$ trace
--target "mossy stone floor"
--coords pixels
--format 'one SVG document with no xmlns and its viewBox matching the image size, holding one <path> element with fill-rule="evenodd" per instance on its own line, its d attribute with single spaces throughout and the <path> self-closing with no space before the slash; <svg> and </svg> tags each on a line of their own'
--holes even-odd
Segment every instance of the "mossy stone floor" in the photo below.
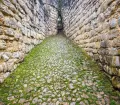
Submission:
<svg viewBox="0 0 120 105">
<path fill-rule="evenodd" d="M 79 48 L 70 41 L 64 37 L 62 36 L 53 36 L 46 39 L 39 45 L 34 48 L 26 57 L 23 63 L 6 79 L 4 83 L 0 85 L 0 105 L 55 105 L 120 105 L 120 93 L 114 90 L 108 78 L 101 72 L 100 71 L 99 67 Z"/>
</svg>

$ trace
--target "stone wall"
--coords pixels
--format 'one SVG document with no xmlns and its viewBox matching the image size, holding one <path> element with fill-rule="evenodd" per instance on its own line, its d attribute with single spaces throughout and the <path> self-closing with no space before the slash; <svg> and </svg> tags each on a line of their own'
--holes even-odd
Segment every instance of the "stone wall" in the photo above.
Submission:
<svg viewBox="0 0 120 105">
<path fill-rule="evenodd" d="M 95 59 L 106 73 L 108 73 L 111 78 L 113 86 L 117 88 L 120 88 L 120 0 L 73 0 L 64 0 L 63 2 L 64 4 L 62 10 L 64 26 L 64 29 L 66 36 L 72 40 L 85 50 L 87 53 Z"/>
<path fill-rule="evenodd" d="M 56 29 L 57 11 L 55 7 L 50 5 L 49 4 L 48 0 L 43 3 L 42 0 L 0 0 L 0 82 L 3 82 L 5 78 L 9 76 L 10 72 L 11 72 L 16 68 L 19 63 L 19 62 L 23 61 L 24 58 L 27 53 L 36 45 L 42 42 L 42 41 L 46 36 L 56 34 L 57 30 Z"/>
</svg>

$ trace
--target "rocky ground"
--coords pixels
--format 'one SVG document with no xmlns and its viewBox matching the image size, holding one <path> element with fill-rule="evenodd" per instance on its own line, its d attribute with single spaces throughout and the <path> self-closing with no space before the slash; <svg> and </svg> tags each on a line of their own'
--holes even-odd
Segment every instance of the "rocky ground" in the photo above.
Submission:
<svg viewBox="0 0 120 105">
<path fill-rule="evenodd" d="M 108 78 L 103 74 L 95 63 L 95 62 L 90 59 L 82 50 L 72 43 L 67 39 L 61 36 L 54 36 L 48 38 L 30 52 L 26 57 L 23 63 L 6 79 L 4 83 L 0 85 L 0 105 L 120 105 L 120 93 L 116 91 L 112 88 L 111 84 Z"/>
</svg>

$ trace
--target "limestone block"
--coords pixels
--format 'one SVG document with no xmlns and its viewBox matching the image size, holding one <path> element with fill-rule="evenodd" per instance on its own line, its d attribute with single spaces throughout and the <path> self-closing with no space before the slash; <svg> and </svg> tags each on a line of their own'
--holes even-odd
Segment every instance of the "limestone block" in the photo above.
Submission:
<svg viewBox="0 0 120 105">
<path fill-rule="evenodd" d="M 23 27 L 21 22 L 19 20 L 17 23 L 17 27 L 22 30 Z"/>
<path fill-rule="evenodd" d="M 117 55 L 118 53 L 118 52 L 117 48 L 108 48 L 109 52 L 109 55 Z"/>
<path fill-rule="evenodd" d="M 15 35 L 14 30 L 15 29 L 9 28 L 5 28 L 5 30 L 4 31 L 6 35 L 14 37 L 14 33 Z"/>
<path fill-rule="evenodd" d="M 10 74 L 11 73 L 7 72 L 3 75 L 3 79 L 4 81 L 6 77 L 7 78 Z"/>
<path fill-rule="evenodd" d="M 12 28 L 17 28 L 17 22 L 14 18 L 6 17 L 4 19 L 4 25 Z"/>
<path fill-rule="evenodd" d="M 120 17 L 119 15 L 118 22 L 119 28 L 120 26 Z"/>
<path fill-rule="evenodd" d="M 0 39 L 3 40 L 9 40 L 9 36 L 4 35 L 0 35 Z"/>
<path fill-rule="evenodd" d="M 8 69 L 7 66 L 6 62 L 2 63 L 2 64 L 4 71 L 4 73 L 7 72 Z"/>
<path fill-rule="evenodd" d="M 12 42 L 8 43 L 8 46 L 7 51 L 12 52 L 18 51 L 19 49 L 19 43 L 16 41 L 14 41 L 11 43 Z"/>
<path fill-rule="evenodd" d="M 120 67 L 120 56 L 113 56 L 112 62 L 112 66 L 119 67 Z"/>
<path fill-rule="evenodd" d="M 7 62 L 7 71 L 12 71 L 12 70 L 14 66 L 14 62 Z"/>
<path fill-rule="evenodd" d="M 105 18 L 104 13 L 100 13 L 102 14 L 99 14 L 98 19 L 99 22 L 104 22 Z"/>
<path fill-rule="evenodd" d="M 0 40 L 0 50 L 2 50 L 6 49 L 6 42 L 4 40 Z"/>
<path fill-rule="evenodd" d="M 31 43 L 35 45 L 39 44 L 37 43 L 39 42 L 35 39 L 30 41 L 32 42 Z"/>
<path fill-rule="evenodd" d="M 117 19 L 116 18 L 112 18 L 114 19 L 110 20 L 109 24 L 111 29 L 116 27 L 117 25 Z"/>
<path fill-rule="evenodd" d="M 95 48 L 99 49 L 100 47 L 100 42 L 95 42 Z"/>
<path fill-rule="evenodd" d="M 10 71 L 14 69 L 14 66 L 17 62 L 18 64 L 18 59 L 12 59 L 14 58 L 10 59 L 6 62 L 8 70 L 6 71 Z"/>
<path fill-rule="evenodd" d="M 99 27 L 95 29 L 97 33 L 99 33 L 103 31 L 103 28 L 101 24 Z"/>
<path fill-rule="evenodd" d="M 113 56 L 111 56 L 107 55 L 107 57 L 105 54 L 106 59 L 106 63 L 109 65 L 113 64 L 112 63 Z"/>
<path fill-rule="evenodd" d="M 107 41 L 102 41 L 100 45 L 100 48 L 106 48 L 107 46 Z"/>
<path fill-rule="evenodd" d="M 19 59 L 20 55 L 20 52 L 14 52 L 13 54 L 13 58 L 15 58 Z"/>
<path fill-rule="evenodd" d="M 15 14 L 14 13 L 14 17 L 17 21 L 21 21 L 21 19 L 19 15 Z"/>
<path fill-rule="evenodd" d="M 15 30 L 15 35 L 14 36 L 16 40 L 20 40 L 18 39 L 22 38 L 22 34 L 20 32 L 16 31 Z"/>
<path fill-rule="evenodd" d="M 120 37 L 118 37 L 114 39 L 112 45 L 114 47 L 119 47 L 120 45 Z"/>
<path fill-rule="evenodd" d="M 110 6 L 111 11 L 114 12 L 116 9 L 117 2 L 115 0 Z"/>
<path fill-rule="evenodd" d="M 27 36 L 28 32 L 27 28 L 21 25 L 21 30 L 23 35 Z"/>
<path fill-rule="evenodd" d="M 8 61 L 9 60 L 9 56 L 7 54 L 3 54 L 2 57 L 2 58 L 4 61 Z"/>
<path fill-rule="evenodd" d="M 36 34 L 36 32 L 32 30 L 31 31 L 31 37 L 35 38 Z"/>
<path fill-rule="evenodd" d="M 24 57 L 24 53 L 20 52 L 14 52 L 12 56 L 13 59 L 19 59 L 19 61 L 23 61 Z"/>
<path fill-rule="evenodd" d="M 32 44 L 32 40 L 29 38 L 28 37 L 24 37 L 23 41 L 24 43 L 29 45 Z"/>
<path fill-rule="evenodd" d="M 46 38 L 41 34 L 37 34 L 36 37 L 36 39 L 41 39 L 42 40 Z"/>
<path fill-rule="evenodd" d="M 3 77 L 2 78 L 3 74 L 4 73 L 0 74 L 0 83 L 3 83 L 4 82 L 4 78 Z"/>
<path fill-rule="evenodd" d="M 3 12 L 0 12 L 0 25 L 2 25 L 4 21 L 4 18 L 3 20 L 4 16 L 2 13 Z"/>
</svg>

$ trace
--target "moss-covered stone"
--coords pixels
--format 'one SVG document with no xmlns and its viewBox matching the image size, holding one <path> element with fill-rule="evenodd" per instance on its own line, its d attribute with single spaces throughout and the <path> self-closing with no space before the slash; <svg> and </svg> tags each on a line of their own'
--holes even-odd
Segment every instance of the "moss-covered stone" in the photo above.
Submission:
<svg viewBox="0 0 120 105">
<path fill-rule="evenodd" d="M 5 104 L 10 105 L 21 105 L 25 104 L 32 105 L 47 103 L 58 104 L 62 104 L 63 102 L 68 104 L 83 104 L 92 105 L 90 104 L 96 105 L 100 105 L 100 104 L 104 105 L 104 103 L 109 104 L 110 100 L 114 100 L 116 104 L 119 103 L 119 96 L 120 96 L 119 92 L 113 90 L 112 86 L 109 80 L 105 74 L 101 72 L 99 68 L 95 62 L 80 48 L 67 39 L 61 36 L 54 36 L 46 39 L 39 45 L 34 48 L 26 57 L 23 63 L 7 78 L 3 84 L 0 84 L 0 101 Z"/>
</svg>

